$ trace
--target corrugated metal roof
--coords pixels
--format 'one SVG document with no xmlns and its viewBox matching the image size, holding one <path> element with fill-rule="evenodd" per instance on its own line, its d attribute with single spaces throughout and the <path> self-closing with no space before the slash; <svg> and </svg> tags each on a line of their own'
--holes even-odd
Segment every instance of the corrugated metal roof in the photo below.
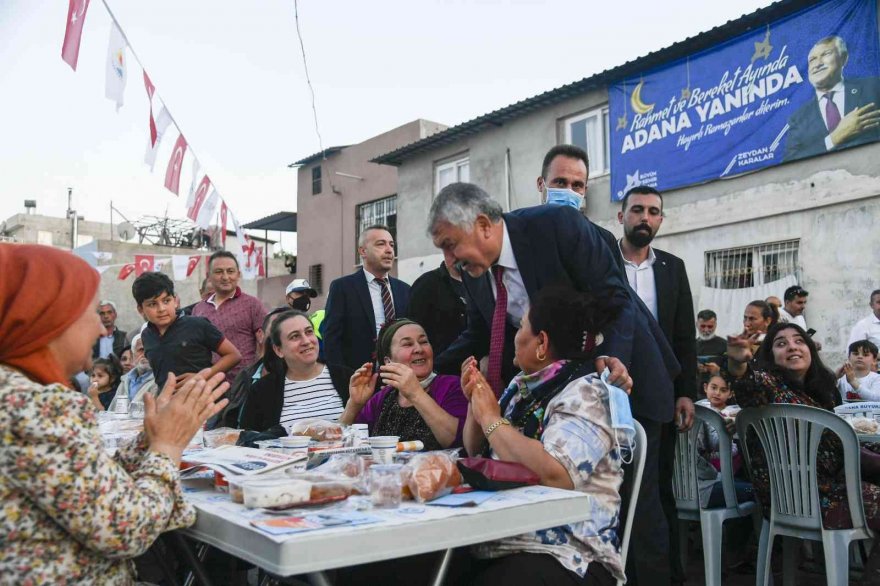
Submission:
<svg viewBox="0 0 880 586">
<path fill-rule="evenodd" d="M 329 147 L 323 150 L 288 165 L 289 168 L 297 167 L 306 165 L 318 159 L 326 157 L 337 153 L 351 145 L 342 145 L 340 146 Z"/>
<path fill-rule="evenodd" d="M 488 127 L 499 126 L 512 119 L 517 118 L 538 109 L 553 105 L 565 100 L 608 85 L 624 78 L 697 53 L 756 28 L 765 26 L 770 22 L 792 14 L 806 7 L 820 3 L 824 0 L 781 0 L 766 7 L 664 48 L 618 66 L 488 113 L 372 159 L 371 162 L 398 166 L 407 158 L 457 141 L 467 136 L 479 133 Z"/>
<path fill-rule="evenodd" d="M 265 217 L 242 225 L 243 228 L 254 229 L 289 232 L 297 232 L 297 213 L 293 212 L 287 212 L 281 211 Z"/>
</svg>

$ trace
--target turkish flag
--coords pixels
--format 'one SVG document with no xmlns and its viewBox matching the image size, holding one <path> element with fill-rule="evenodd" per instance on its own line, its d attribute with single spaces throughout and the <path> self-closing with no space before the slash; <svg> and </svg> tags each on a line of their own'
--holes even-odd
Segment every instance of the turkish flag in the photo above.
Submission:
<svg viewBox="0 0 880 586">
<path fill-rule="evenodd" d="M 220 213 L 220 218 L 221 226 L 220 224 L 222 246 L 225 250 L 226 239 L 227 213 L 228 209 L 225 201 L 222 201 Z"/>
<path fill-rule="evenodd" d="M 201 208 L 206 201 L 211 184 L 209 177 L 206 174 L 201 181 L 193 196 L 193 204 L 188 210 L 187 217 L 193 221 L 197 221 Z"/>
<path fill-rule="evenodd" d="M 266 277 L 264 259 L 263 261 L 264 247 L 256 247 L 256 255 L 258 272 L 258 276 L 262 277 Z"/>
<path fill-rule="evenodd" d="M 150 133 L 150 145 L 155 148 L 158 135 L 157 128 L 153 114 L 152 103 L 153 96 L 155 92 L 155 88 L 145 70 L 144 69 L 143 76 L 145 85 L 148 96 L 150 107 L 149 123 Z"/>
<path fill-rule="evenodd" d="M 63 60 L 70 65 L 73 70 L 76 71 L 79 51 L 84 22 L 89 3 L 89 0 L 69 0 L 69 7 L 61 55 Z"/>
<path fill-rule="evenodd" d="M 190 277 L 196 268 L 201 258 L 200 254 L 194 256 L 190 256 L 188 262 L 186 274 L 186 278 Z"/>
<path fill-rule="evenodd" d="M 137 276 L 139 276 L 146 272 L 150 272 L 154 271 L 155 259 L 155 255 L 135 255 L 135 271 Z"/>
<path fill-rule="evenodd" d="M 179 193 L 180 174 L 182 169 L 183 160 L 187 147 L 187 143 L 183 135 L 180 134 L 175 144 L 167 167 L 165 179 L 165 187 L 177 196 Z"/>
<path fill-rule="evenodd" d="M 130 263 L 124 265 L 120 270 L 118 276 L 118 280 L 125 280 L 131 273 L 135 271 L 135 263 Z"/>
</svg>

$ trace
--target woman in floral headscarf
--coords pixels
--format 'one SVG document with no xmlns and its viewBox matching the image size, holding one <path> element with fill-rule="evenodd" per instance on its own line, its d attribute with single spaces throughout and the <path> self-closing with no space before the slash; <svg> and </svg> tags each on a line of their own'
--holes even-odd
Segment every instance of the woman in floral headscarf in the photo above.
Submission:
<svg viewBox="0 0 880 586">
<path fill-rule="evenodd" d="M 99 276 L 86 262 L 65 251 L 43 246 L 0 243 L 0 443 L 0 582 L 19 584 L 133 584 L 133 564 L 126 560 L 143 553 L 162 532 L 190 525 L 195 519 L 194 509 L 183 500 L 177 473 L 182 450 L 202 424 L 226 404 L 217 400 L 227 387 L 221 374 L 206 382 L 195 377 L 175 394 L 173 375 L 159 398 L 145 397 L 144 434 L 111 458 L 104 449 L 97 422 L 97 412 L 87 396 L 68 388 L 71 376 L 90 367 L 92 346 L 103 331 L 96 310 Z"/>
</svg>

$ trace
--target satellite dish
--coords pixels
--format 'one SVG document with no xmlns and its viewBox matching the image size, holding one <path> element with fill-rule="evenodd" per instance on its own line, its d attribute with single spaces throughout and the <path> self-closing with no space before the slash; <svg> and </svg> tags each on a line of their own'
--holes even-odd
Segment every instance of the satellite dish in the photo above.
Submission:
<svg viewBox="0 0 880 586">
<path fill-rule="evenodd" d="M 128 222 L 123 222 L 117 226 L 117 232 L 120 238 L 124 241 L 132 239 L 136 233 L 134 226 Z"/>
</svg>

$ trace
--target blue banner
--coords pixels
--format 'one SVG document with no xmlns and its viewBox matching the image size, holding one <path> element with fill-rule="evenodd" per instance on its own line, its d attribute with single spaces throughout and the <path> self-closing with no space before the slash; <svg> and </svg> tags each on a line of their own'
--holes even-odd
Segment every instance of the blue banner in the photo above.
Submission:
<svg viewBox="0 0 880 586">
<path fill-rule="evenodd" d="M 880 56 L 876 0 L 832 0 L 762 26 L 722 44 L 609 86 L 610 117 L 611 183 L 612 201 L 619 201 L 630 187 L 648 184 L 662 191 L 745 173 L 789 161 L 865 143 L 880 140 Z"/>
</svg>

